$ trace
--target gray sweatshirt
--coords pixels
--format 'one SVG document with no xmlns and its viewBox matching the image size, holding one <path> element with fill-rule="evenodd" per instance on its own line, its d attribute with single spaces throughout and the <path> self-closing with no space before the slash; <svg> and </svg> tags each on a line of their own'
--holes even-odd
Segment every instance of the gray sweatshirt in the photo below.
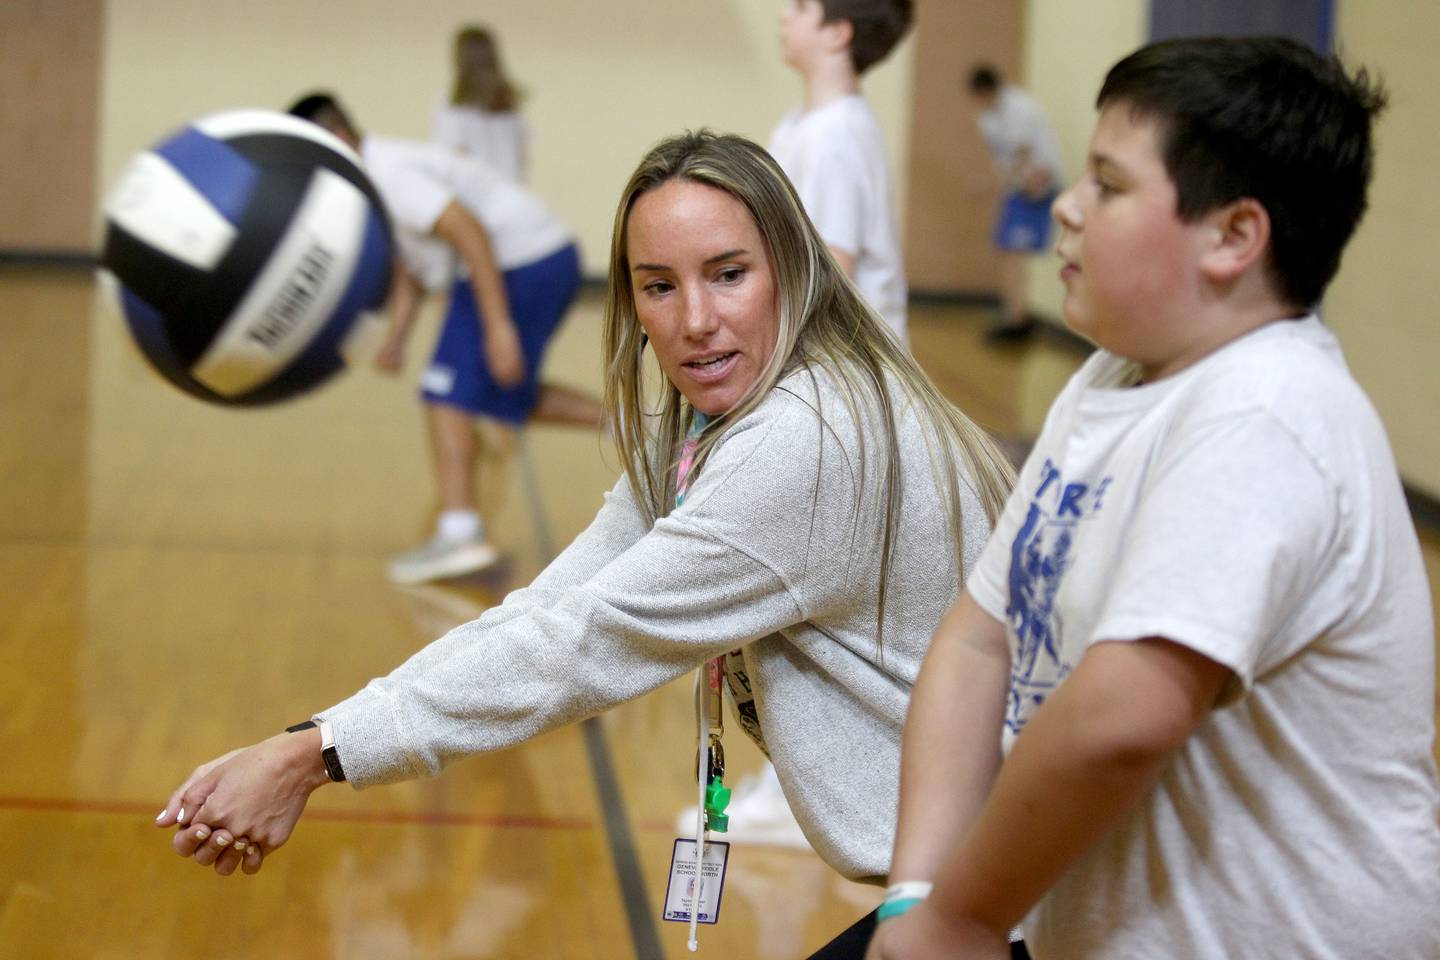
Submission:
<svg viewBox="0 0 1440 960">
<path fill-rule="evenodd" d="M 801 371 L 779 384 L 754 413 L 727 429 L 689 489 L 683 507 L 649 525 L 623 476 L 593 522 L 529 587 L 423 648 L 397 669 L 326 712 L 347 777 L 357 787 L 437 774 L 451 760 L 508 746 L 652 691 L 718 655 L 738 649 L 754 695 L 761 736 L 798 822 L 821 857 L 849 879 L 880 879 L 888 872 L 897 806 L 900 736 L 910 692 L 934 628 L 961 586 L 922 427 L 904 399 L 897 401 L 903 497 L 880 646 L 877 637 L 883 495 L 883 432 L 874 422 L 859 430 L 830 376 Z M 970 570 L 990 530 L 969 479 L 962 486 L 964 566 Z"/>
</svg>

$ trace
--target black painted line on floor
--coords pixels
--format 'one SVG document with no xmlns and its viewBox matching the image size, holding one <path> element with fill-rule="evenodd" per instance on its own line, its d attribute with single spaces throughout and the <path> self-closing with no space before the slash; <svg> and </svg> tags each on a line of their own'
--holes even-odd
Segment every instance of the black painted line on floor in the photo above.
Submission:
<svg viewBox="0 0 1440 960">
<path fill-rule="evenodd" d="M 637 960 L 665 960 L 658 929 L 649 904 L 644 874 L 639 860 L 610 750 L 600 720 L 592 716 L 581 723 L 587 753 L 601 808 L 601 815 Z M 539 488 L 538 476 L 531 457 L 526 432 L 523 428 L 518 435 L 518 451 L 524 489 L 531 518 L 532 532 L 544 566 L 553 561 L 556 552 Z"/>
<path fill-rule="evenodd" d="M 601 803 L 601 811 L 637 960 L 663 960 L 664 955 L 655 921 L 651 913 L 644 876 L 635 847 L 613 763 L 600 719 L 593 717 L 582 722 L 587 751 Z"/>
</svg>

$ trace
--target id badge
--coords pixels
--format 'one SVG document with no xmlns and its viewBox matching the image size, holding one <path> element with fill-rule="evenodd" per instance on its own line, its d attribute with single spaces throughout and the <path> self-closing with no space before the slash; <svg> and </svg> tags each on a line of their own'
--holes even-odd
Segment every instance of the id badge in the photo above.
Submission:
<svg viewBox="0 0 1440 960">
<path fill-rule="evenodd" d="M 692 838 L 681 838 L 674 841 L 669 883 L 664 906 L 663 920 L 689 922 L 694 910 L 698 924 L 717 924 L 728 857 L 729 843 L 722 841 L 706 841 L 701 866 L 702 875 L 697 884 L 695 874 L 696 841 Z"/>
</svg>

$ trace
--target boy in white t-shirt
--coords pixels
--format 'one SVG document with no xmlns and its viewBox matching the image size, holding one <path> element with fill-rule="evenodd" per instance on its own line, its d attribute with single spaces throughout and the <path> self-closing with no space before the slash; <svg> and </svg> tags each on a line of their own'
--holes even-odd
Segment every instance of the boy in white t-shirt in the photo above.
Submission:
<svg viewBox="0 0 1440 960">
<path fill-rule="evenodd" d="M 986 332 L 990 342 L 1025 338 L 1036 326 L 1025 309 L 1026 264 L 1032 255 L 1049 249 L 1051 233 L 1050 207 L 1063 181 L 1058 142 L 1040 103 L 1026 91 L 1004 81 L 997 68 L 984 63 L 972 68 L 967 85 L 978 112 L 976 121 L 989 150 L 1004 192 L 991 239 L 999 253 L 1000 318 Z"/>
<path fill-rule="evenodd" d="M 536 195 L 488 165 L 437 144 L 363 135 L 332 95 L 316 92 L 297 101 L 289 112 L 324 127 L 359 152 L 395 226 L 398 253 L 389 332 L 375 362 L 385 372 L 399 372 L 403 346 L 425 291 L 450 290 L 449 304 L 434 355 L 422 379 L 422 395 L 441 508 L 431 540 L 391 561 L 387 571 L 394 582 L 414 583 L 471 573 L 497 562 L 499 554 L 486 539 L 477 503 L 478 445 L 473 418 L 484 416 L 516 426 L 532 422 L 598 427 L 603 417 L 599 399 L 538 378 L 545 351 L 578 291 L 581 277 L 578 248 L 568 227 Z"/>
<path fill-rule="evenodd" d="M 1161 41 L 1124 58 L 1105 78 L 1085 176 L 1055 201 L 1067 323 L 1101 347 L 1060 395 L 967 589 L 939 627 L 912 698 L 904 741 L 901 803 L 891 888 L 870 958 L 1005 957 L 1007 933 L 1018 923 L 1036 960 L 1275 957 L 1429 959 L 1440 956 L 1440 837 L 1434 757 L 1434 626 L 1426 575 L 1395 463 L 1378 416 L 1345 367 L 1337 341 L 1313 313 L 1364 210 L 1372 165 L 1371 124 L 1385 97 L 1369 78 L 1290 41 L 1268 37 Z"/>
<path fill-rule="evenodd" d="M 872 110 L 860 94 L 860 77 L 890 53 L 907 31 L 913 14 L 911 0 L 789 0 L 782 11 L 780 36 L 784 58 L 804 79 L 805 103 L 784 116 L 772 133 L 768 149 L 784 169 L 829 250 L 866 299 L 903 341 L 908 344 L 906 317 L 907 288 L 883 135 Z"/>
</svg>

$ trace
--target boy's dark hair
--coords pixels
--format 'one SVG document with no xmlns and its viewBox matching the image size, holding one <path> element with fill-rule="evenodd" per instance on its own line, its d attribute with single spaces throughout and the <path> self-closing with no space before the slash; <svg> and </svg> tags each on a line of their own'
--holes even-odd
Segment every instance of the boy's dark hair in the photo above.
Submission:
<svg viewBox="0 0 1440 960">
<path fill-rule="evenodd" d="M 981 63 L 974 66 L 968 76 L 967 85 L 971 93 L 978 95 L 988 95 L 998 90 L 1002 79 L 999 70 L 989 63 Z"/>
<path fill-rule="evenodd" d="M 331 130 L 340 130 L 358 139 L 359 131 L 347 113 L 333 94 L 325 91 L 315 91 L 303 96 L 288 108 L 288 113 Z"/>
<path fill-rule="evenodd" d="M 913 13 L 913 0 L 820 0 L 824 12 L 823 22 L 827 23 L 839 20 L 849 21 L 854 29 L 850 49 L 852 64 L 858 77 L 889 54 L 903 37 L 911 24 Z"/>
<path fill-rule="evenodd" d="M 1322 56 L 1297 42 L 1277 37 L 1178 38 L 1147 45 L 1113 66 L 1097 96 L 1097 108 L 1119 103 L 1158 123 L 1162 158 L 1177 191 L 1177 216 L 1189 222 L 1240 198 L 1252 198 L 1264 207 L 1272 223 L 1268 268 L 1280 294 L 1295 308 L 1315 306 L 1338 269 L 1342 251 L 1363 216 L 1373 163 L 1371 123 L 1387 102 L 1384 90 L 1363 68 L 1350 75 L 1335 56 Z"/>
</svg>

